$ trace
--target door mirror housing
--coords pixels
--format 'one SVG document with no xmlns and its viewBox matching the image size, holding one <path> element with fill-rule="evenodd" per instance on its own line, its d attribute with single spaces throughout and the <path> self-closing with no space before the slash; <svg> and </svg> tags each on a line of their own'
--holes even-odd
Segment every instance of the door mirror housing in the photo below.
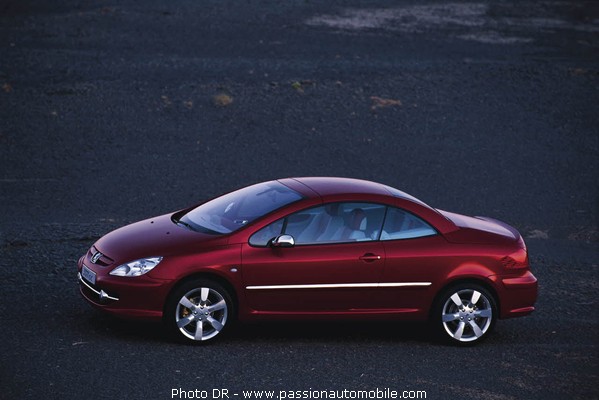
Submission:
<svg viewBox="0 0 599 400">
<path fill-rule="evenodd" d="M 271 241 L 271 246 L 277 248 L 285 248 L 292 247 L 295 245 L 295 241 L 292 235 L 280 235 L 276 237 Z"/>
</svg>

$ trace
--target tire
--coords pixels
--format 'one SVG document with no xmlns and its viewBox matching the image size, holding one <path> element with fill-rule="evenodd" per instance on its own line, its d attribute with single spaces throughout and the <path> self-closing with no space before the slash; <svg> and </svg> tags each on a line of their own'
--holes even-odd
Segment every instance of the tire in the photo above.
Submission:
<svg viewBox="0 0 599 400">
<path fill-rule="evenodd" d="M 230 295 L 227 290 L 217 283 L 206 279 L 196 279 L 184 283 L 170 295 L 165 308 L 165 323 L 174 337 L 183 342 L 201 344 L 211 341 L 220 336 L 231 324 L 234 318 L 234 306 Z"/>
<path fill-rule="evenodd" d="M 443 292 L 436 303 L 432 316 L 432 324 L 438 336 L 446 342 L 456 345 L 466 346 L 481 342 L 491 333 L 494 327 L 498 314 L 495 298 L 487 289 L 474 283 L 464 283 L 450 287 Z"/>
</svg>

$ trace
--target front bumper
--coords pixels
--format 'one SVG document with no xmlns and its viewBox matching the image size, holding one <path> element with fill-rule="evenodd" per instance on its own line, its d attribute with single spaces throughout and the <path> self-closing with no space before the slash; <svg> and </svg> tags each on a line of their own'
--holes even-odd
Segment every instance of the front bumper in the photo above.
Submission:
<svg viewBox="0 0 599 400">
<path fill-rule="evenodd" d="M 90 292 L 96 295 L 98 304 L 105 304 L 109 301 L 118 301 L 119 299 L 115 297 L 108 295 L 105 291 L 101 289 L 97 289 L 90 283 L 84 280 L 80 272 L 78 274 L 78 280 L 81 286 L 82 294 L 87 298 L 89 297 L 91 302 L 92 294 L 91 296 Z M 84 289 L 88 294 L 83 293 Z"/>
<path fill-rule="evenodd" d="M 96 283 L 92 284 L 81 276 L 82 262 L 78 265 L 79 271 L 77 276 L 81 295 L 89 303 L 96 308 L 119 317 L 149 320 L 158 320 L 162 318 L 164 304 L 172 285 L 170 281 L 159 280 L 145 276 L 134 277 L 134 278 L 111 276 L 105 268 L 96 266 L 91 267 L 86 263 L 85 265 L 96 273 Z"/>
</svg>

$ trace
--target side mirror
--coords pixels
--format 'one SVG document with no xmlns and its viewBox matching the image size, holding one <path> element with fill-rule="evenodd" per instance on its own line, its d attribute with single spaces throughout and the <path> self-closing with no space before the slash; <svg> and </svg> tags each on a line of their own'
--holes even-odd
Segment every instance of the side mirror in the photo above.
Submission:
<svg viewBox="0 0 599 400">
<path fill-rule="evenodd" d="M 296 244 L 295 243 L 293 236 L 289 235 L 281 235 L 274 238 L 271 243 L 271 246 L 277 248 L 281 247 L 280 248 L 292 247 Z"/>
</svg>

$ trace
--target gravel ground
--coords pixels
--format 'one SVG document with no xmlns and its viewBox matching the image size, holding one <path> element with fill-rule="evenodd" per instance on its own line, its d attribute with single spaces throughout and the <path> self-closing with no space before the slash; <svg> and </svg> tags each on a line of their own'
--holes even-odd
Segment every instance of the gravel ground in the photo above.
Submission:
<svg viewBox="0 0 599 400">
<path fill-rule="evenodd" d="M 592 2 L 558 1 L 289 1 L 64 1 L 0 0 L 0 298 L 5 299 L 0 309 L 0 384 L 3 398 L 171 398 L 172 388 L 248 390 L 364 389 L 427 390 L 428 398 L 517 399 L 598 398 L 598 244 L 599 184 L 599 4 Z M 527 238 L 534 272 L 541 284 L 537 311 L 528 318 L 500 321 L 492 337 L 482 345 L 465 349 L 442 346 L 429 337 L 426 326 L 402 324 L 245 324 L 218 343 L 203 347 L 178 346 L 165 338 L 160 325 L 118 321 L 92 310 L 78 295 L 74 263 L 99 236 L 126 223 L 170 211 L 251 183 L 284 176 L 354 176 L 398 187 L 439 208 L 471 215 L 488 215 L 515 225 Z"/>
</svg>

